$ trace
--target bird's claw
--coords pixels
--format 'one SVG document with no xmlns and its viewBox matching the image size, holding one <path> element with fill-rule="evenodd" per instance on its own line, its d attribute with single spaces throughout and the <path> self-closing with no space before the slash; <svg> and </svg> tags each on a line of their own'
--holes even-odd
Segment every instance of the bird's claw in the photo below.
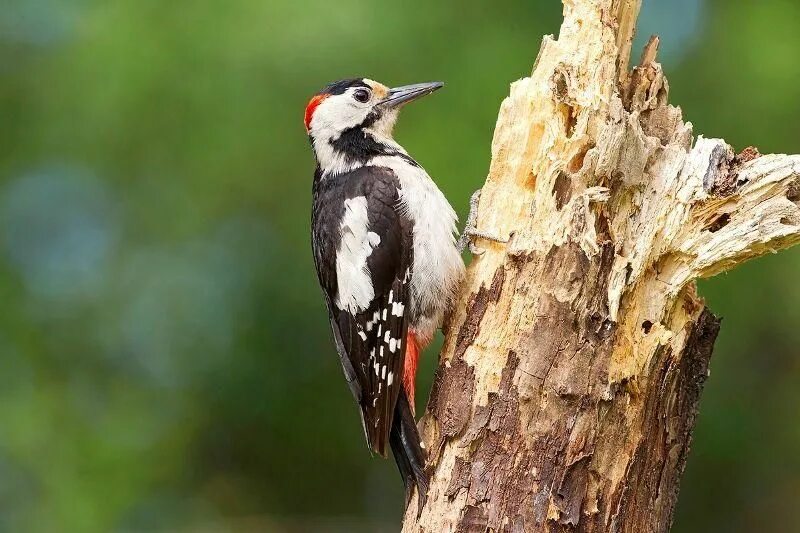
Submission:
<svg viewBox="0 0 800 533">
<path fill-rule="evenodd" d="M 469 249 L 472 254 L 478 256 L 484 254 L 486 250 L 475 245 L 474 240 L 476 238 L 480 238 L 502 244 L 508 243 L 509 239 L 505 238 L 501 238 L 491 233 L 478 231 L 469 231 L 467 233 L 469 240 Z"/>
<path fill-rule="evenodd" d="M 470 201 L 470 211 L 463 231 L 458 241 L 458 249 L 463 252 L 464 249 L 468 247 L 472 255 L 477 256 L 483 255 L 486 250 L 475 245 L 475 238 L 481 238 L 500 243 L 507 243 L 510 239 L 505 239 L 497 236 L 491 233 L 477 230 L 477 223 L 478 205 L 481 194 L 481 189 L 479 189 L 472 194 Z"/>
</svg>

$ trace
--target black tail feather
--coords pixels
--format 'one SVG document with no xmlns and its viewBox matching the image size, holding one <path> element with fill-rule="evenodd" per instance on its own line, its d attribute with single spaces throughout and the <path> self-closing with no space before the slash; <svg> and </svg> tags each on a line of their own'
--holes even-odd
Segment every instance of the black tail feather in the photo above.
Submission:
<svg viewBox="0 0 800 533">
<path fill-rule="evenodd" d="M 421 445 L 420 438 L 414 418 L 411 412 L 405 391 L 401 391 L 396 404 L 390 435 L 390 445 L 405 486 L 405 502 L 406 508 L 410 502 L 413 487 L 416 486 L 418 495 L 418 517 L 426 503 L 428 488 L 428 480 L 424 471 L 425 459 L 425 453 Z"/>
</svg>

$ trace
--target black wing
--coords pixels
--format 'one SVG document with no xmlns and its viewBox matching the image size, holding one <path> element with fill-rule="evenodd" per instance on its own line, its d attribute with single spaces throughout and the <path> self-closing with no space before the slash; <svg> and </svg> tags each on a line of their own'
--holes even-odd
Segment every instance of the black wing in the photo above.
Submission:
<svg viewBox="0 0 800 533">
<path fill-rule="evenodd" d="M 406 311 L 410 296 L 409 284 L 412 261 L 412 225 L 399 209 L 398 180 L 391 170 L 379 167 L 364 167 L 345 174 L 315 181 L 312 225 L 314 256 L 320 282 L 325 293 L 335 341 L 347 381 L 360 407 L 366 438 L 371 449 L 385 456 L 397 400 L 401 391 L 407 327 Z M 336 262 L 345 235 L 368 239 L 361 228 L 348 228 L 343 222 L 345 215 L 345 201 L 356 199 L 366 206 L 368 230 L 372 235 L 363 268 L 372 285 L 373 297 L 366 306 L 354 308 L 337 301 L 339 292 L 348 288 L 339 285 L 351 281 L 337 277 Z"/>
</svg>

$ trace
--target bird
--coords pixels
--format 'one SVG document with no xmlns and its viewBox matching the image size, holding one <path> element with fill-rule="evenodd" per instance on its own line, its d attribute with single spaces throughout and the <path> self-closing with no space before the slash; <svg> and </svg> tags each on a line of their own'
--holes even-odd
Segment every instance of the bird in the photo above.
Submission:
<svg viewBox="0 0 800 533">
<path fill-rule="evenodd" d="M 392 88 L 367 78 L 352 78 L 331 83 L 309 99 L 303 119 L 316 162 L 312 191 L 311 233 L 314 262 L 327 307 L 333 337 L 347 383 L 357 403 L 369 450 L 385 458 L 390 447 L 403 480 L 407 507 L 415 486 L 418 494 L 418 510 L 424 506 L 429 483 L 425 470 L 425 450 L 415 422 L 415 383 L 419 354 L 433 338 L 456 299 L 466 271 L 458 242 L 457 216 L 449 201 L 421 165 L 393 138 L 393 129 L 402 107 L 443 87 L 441 82 L 420 83 Z"/>
</svg>

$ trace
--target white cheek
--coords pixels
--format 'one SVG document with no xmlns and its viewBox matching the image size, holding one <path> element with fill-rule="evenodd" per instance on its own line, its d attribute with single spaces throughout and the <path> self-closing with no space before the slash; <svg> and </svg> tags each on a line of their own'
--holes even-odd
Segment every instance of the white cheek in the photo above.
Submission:
<svg viewBox="0 0 800 533">
<path fill-rule="evenodd" d="M 311 125 L 315 136 L 330 140 L 338 138 L 339 134 L 346 129 L 357 126 L 362 123 L 370 109 L 358 106 L 354 101 L 352 102 L 348 100 L 346 95 L 327 98 L 317 109 L 314 114 Z"/>
<path fill-rule="evenodd" d="M 359 104 L 346 95 L 331 96 L 321 103 L 314 112 L 310 125 L 310 129 L 313 139 L 315 155 L 320 166 L 325 172 L 334 172 L 338 173 L 350 170 L 357 164 L 353 161 L 348 159 L 343 153 L 336 151 L 332 142 L 337 140 L 341 135 L 343 131 L 363 123 L 369 111 L 369 106 Z"/>
</svg>

